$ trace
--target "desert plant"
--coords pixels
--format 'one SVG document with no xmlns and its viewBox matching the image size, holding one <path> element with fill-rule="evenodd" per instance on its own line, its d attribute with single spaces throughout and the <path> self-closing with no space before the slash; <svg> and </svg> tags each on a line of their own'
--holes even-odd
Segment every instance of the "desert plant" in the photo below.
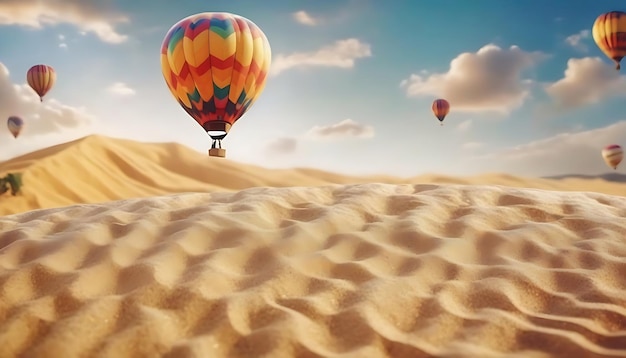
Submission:
<svg viewBox="0 0 626 358">
<path fill-rule="evenodd" d="M 22 182 L 21 173 L 9 173 L 4 177 L 0 178 L 0 195 L 6 193 L 10 189 L 13 196 L 17 195 L 20 191 L 22 186 Z"/>
</svg>

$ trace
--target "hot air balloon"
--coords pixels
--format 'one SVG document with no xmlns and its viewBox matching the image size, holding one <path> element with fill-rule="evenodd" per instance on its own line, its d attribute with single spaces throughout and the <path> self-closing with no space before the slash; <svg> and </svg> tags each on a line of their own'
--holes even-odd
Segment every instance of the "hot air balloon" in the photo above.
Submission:
<svg viewBox="0 0 626 358">
<path fill-rule="evenodd" d="M 613 144 L 606 147 L 602 150 L 602 156 L 608 166 L 616 170 L 623 158 L 623 151 L 620 145 Z"/>
<path fill-rule="evenodd" d="M 19 135 L 21 131 L 24 124 L 23 120 L 19 117 L 15 116 L 10 116 L 7 121 L 7 126 L 9 130 L 16 139 Z"/>
<path fill-rule="evenodd" d="M 263 91 L 271 61 L 271 49 L 267 38 L 260 28 L 251 21 L 238 15 L 221 12 L 207 12 L 190 16 L 181 20 L 170 29 L 164 38 L 161 49 L 161 61 L 163 76 L 173 96 L 187 113 L 201 126 L 213 140 L 209 156 L 225 157 L 221 143 L 237 120 L 253 105 Z"/>
<path fill-rule="evenodd" d="M 449 112 L 450 110 L 450 105 L 448 101 L 444 99 L 437 99 L 433 102 L 432 106 L 432 110 L 434 114 L 438 119 L 439 120 L 441 125 L 443 125 L 443 121 Z"/>
<path fill-rule="evenodd" d="M 626 13 L 619 11 L 612 11 L 600 15 L 595 21 L 592 28 L 592 36 L 597 45 L 607 57 L 613 60 L 616 64 L 616 69 L 620 71 L 620 62 L 625 55 L 626 57 Z"/>
<path fill-rule="evenodd" d="M 32 67 L 28 70 L 27 75 L 27 81 L 29 85 L 39 96 L 42 103 L 44 97 L 48 93 L 55 83 L 56 79 L 56 72 L 52 67 L 47 65 L 40 64 Z"/>
</svg>

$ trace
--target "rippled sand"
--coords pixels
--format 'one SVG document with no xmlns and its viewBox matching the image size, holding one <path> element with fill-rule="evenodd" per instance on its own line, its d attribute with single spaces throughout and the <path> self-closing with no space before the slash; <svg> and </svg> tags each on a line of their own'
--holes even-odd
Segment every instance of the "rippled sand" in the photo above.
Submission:
<svg viewBox="0 0 626 358">
<path fill-rule="evenodd" d="M 548 191 L 491 186 L 362 184 L 288 188 L 255 188 L 233 193 L 185 194 L 35 211 L 0 218 L 0 357 L 427 357 L 588 357 L 625 357 L 626 349 L 626 199 L 602 194 Z"/>
</svg>

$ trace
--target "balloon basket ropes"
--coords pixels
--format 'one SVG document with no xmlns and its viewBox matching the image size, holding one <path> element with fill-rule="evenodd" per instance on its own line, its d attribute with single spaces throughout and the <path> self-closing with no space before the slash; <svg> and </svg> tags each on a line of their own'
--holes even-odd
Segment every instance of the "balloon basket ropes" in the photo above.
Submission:
<svg viewBox="0 0 626 358">
<path fill-rule="evenodd" d="M 215 157 L 219 157 L 224 158 L 226 153 L 226 150 L 222 148 L 210 148 L 208 152 L 209 156 Z"/>
</svg>

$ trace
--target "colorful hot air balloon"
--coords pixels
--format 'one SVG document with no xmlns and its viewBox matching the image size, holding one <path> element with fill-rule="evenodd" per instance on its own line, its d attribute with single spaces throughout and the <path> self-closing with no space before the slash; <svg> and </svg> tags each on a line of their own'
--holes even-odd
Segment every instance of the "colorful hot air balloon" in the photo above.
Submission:
<svg viewBox="0 0 626 358">
<path fill-rule="evenodd" d="M 619 11 L 612 11 L 600 15 L 595 21 L 592 28 L 592 36 L 597 45 L 607 57 L 613 60 L 616 64 L 616 69 L 620 71 L 620 62 L 625 55 L 626 57 L 626 13 Z"/>
<path fill-rule="evenodd" d="M 19 135 L 21 131 L 24 124 L 23 120 L 19 117 L 15 116 L 10 116 L 7 121 L 7 126 L 9 130 L 16 139 Z"/>
<path fill-rule="evenodd" d="M 53 86 L 56 80 L 56 72 L 52 67 L 47 65 L 40 64 L 32 67 L 28 70 L 27 75 L 27 81 L 29 85 L 39 96 L 42 103 L 43 98 Z"/>
<path fill-rule="evenodd" d="M 623 151 L 620 145 L 613 144 L 606 147 L 602 150 L 602 156 L 608 166 L 616 170 L 623 158 Z"/>
<path fill-rule="evenodd" d="M 187 113 L 196 120 L 213 140 L 209 156 L 225 157 L 225 151 L 221 146 L 221 140 L 225 138 L 232 126 L 250 107 L 259 97 L 264 88 L 271 61 L 271 48 L 265 34 L 251 21 L 243 17 L 228 13 L 213 13 L 209 12 L 196 14 L 183 19 L 174 25 L 167 33 L 162 43 L 161 56 L 162 71 L 171 93 Z"/>
<path fill-rule="evenodd" d="M 441 125 L 443 125 L 443 121 L 449 112 L 450 110 L 450 105 L 448 101 L 444 99 L 437 99 L 433 102 L 432 106 L 432 110 L 434 114 L 438 119 L 439 120 Z"/>
</svg>

